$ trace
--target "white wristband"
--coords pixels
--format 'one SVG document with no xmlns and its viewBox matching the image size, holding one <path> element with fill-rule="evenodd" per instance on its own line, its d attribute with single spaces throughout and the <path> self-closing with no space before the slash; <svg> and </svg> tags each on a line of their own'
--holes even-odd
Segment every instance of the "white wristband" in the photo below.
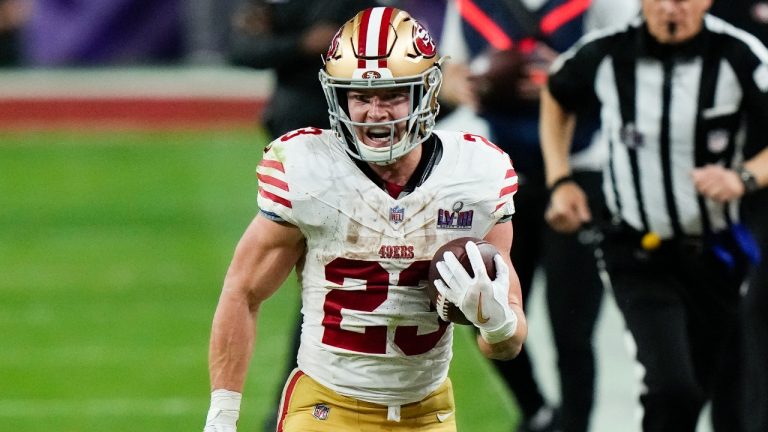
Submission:
<svg viewBox="0 0 768 432">
<path fill-rule="evenodd" d="M 240 393 L 223 389 L 217 389 L 212 391 L 211 396 L 211 403 L 206 422 L 207 426 L 219 425 L 222 426 L 236 427 L 239 416 L 242 395 Z"/>
<path fill-rule="evenodd" d="M 479 329 L 481 337 L 490 344 L 495 344 L 506 340 L 512 337 L 516 331 L 517 327 L 517 317 L 514 311 L 510 311 L 512 315 L 499 327 L 492 330 L 488 330 L 481 328 Z"/>
</svg>

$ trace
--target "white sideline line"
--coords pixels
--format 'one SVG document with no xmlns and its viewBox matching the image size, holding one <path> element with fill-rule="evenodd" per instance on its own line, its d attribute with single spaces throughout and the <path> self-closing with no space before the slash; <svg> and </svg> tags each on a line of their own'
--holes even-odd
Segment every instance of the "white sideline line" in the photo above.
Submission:
<svg viewBox="0 0 768 432">
<path fill-rule="evenodd" d="M 0 418 L 48 417 L 103 416 L 141 415 L 146 416 L 171 416 L 191 414 L 205 415 L 203 411 L 207 403 L 205 399 L 185 398 L 143 399 L 117 398 L 115 399 L 88 399 L 84 400 L 56 399 L 49 400 L 41 399 L 7 400 L 0 400 Z"/>
<path fill-rule="evenodd" d="M 271 94 L 274 83 L 274 77 L 271 71 L 229 67 L 211 68 L 170 67 L 168 68 L 95 68 L 73 69 L 8 69 L 0 71 L 0 101 L 5 98 L 39 99 L 54 98 L 181 98 L 265 99 Z"/>
</svg>

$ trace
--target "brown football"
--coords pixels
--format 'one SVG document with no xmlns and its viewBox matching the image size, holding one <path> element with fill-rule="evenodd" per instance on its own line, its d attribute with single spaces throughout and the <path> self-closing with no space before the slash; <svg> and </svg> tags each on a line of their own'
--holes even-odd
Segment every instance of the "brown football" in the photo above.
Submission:
<svg viewBox="0 0 768 432">
<path fill-rule="evenodd" d="M 471 240 L 476 243 L 483 259 L 487 273 L 492 279 L 497 274 L 493 257 L 499 252 L 492 244 L 482 239 L 470 237 L 462 237 L 450 241 L 439 248 L 434 255 L 431 261 L 429 270 L 427 292 L 433 305 L 439 307 L 437 303 L 438 292 L 434 285 L 435 279 L 442 279 L 436 267 L 437 262 L 444 260 L 443 256 L 446 251 L 451 251 L 471 276 L 474 276 L 465 247 L 466 243 Z M 445 300 L 444 304 L 448 320 L 456 324 L 468 325 L 472 324 L 465 316 L 457 306 Z"/>
</svg>

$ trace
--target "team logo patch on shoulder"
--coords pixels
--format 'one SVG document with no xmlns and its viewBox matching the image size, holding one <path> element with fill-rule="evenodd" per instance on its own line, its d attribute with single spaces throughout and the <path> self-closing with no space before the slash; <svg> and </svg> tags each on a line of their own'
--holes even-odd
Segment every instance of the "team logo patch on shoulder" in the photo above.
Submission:
<svg viewBox="0 0 768 432">
<path fill-rule="evenodd" d="M 314 417 L 319 420 L 326 420 L 328 417 L 330 410 L 330 408 L 326 405 L 321 403 L 315 405 L 313 411 L 313 417 Z"/>
<path fill-rule="evenodd" d="M 395 206 L 395 207 L 390 208 L 389 219 L 391 223 L 398 224 L 402 222 L 403 222 L 405 209 L 404 208 L 399 206 Z"/>
<path fill-rule="evenodd" d="M 452 206 L 452 210 L 438 209 L 437 228 L 440 229 L 467 230 L 471 229 L 473 221 L 474 210 L 463 210 L 464 205 L 463 202 L 459 201 Z"/>
</svg>

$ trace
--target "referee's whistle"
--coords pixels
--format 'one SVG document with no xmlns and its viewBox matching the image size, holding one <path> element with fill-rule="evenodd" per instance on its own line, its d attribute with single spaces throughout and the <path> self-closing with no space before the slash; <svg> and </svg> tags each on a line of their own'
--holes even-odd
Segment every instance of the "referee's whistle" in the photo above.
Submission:
<svg viewBox="0 0 768 432">
<path fill-rule="evenodd" d="M 673 22 L 668 22 L 667 25 L 667 30 L 671 39 L 674 39 L 677 32 L 677 23 Z"/>
</svg>

